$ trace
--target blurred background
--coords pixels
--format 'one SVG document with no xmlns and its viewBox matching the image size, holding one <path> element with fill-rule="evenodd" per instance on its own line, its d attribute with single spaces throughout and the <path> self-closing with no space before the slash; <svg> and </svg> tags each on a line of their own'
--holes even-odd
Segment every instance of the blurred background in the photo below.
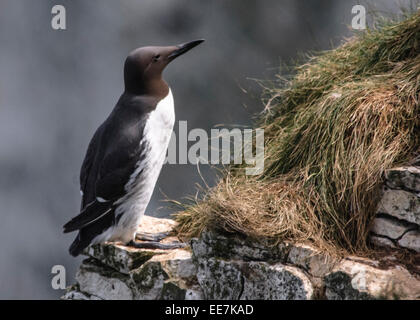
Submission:
<svg viewBox="0 0 420 320">
<path fill-rule="evenodd" d="M 122 68 L 126 55 L 134 48 L 147 45 L 172 45 L 203 37 L 206 42 L 170 65 L 164 73 L 174 95 L 177 121 L 187 120 L 189 129 L 202 128 L 209 132 L 215 125 L 246 126 L 252 125 L 252 117 L 263 109 L 260 98 L 261 88 L 253 79 L 274 79 L 280 65 L 289 65 L 304 53 L 329 49 L 337 46 L 343 38 L 351 35 L 352 6 L 365 3 L 368 10 L 397 14 L 401 5 L 410 1 L 380 0 L 373 1 L 335 0 L 231 0 L 227 1 L 183 0 L 57 0 L 0 0 L 0 216 L 0 299 L 55 299 L 64 293 L 51 287 L 51 269 L 53 265 L 65 265 L 67 272 L 67 285 L 72 284 L 75 272 L 82 258 L 72 258 L 67 250 L 75 234 L 62 235 L 62 225 L 78 213 L 80 200 L 78 180 L 79 170 L 88 144 L 95 130 L 111 111 L 123 90 Z M 167 218 L 172 212 L 162 200 L 166 197 L 178 200 L 195 192 L 195 183 L 203 183 L 195 165 L 165 165 L 146 214 Z M 51 29 L 51 8 L 57 4 L 65 5 L 67 29 L 63 31 Z M 201 166 L 201 171 L 208 184 L 214 184 L 214 173 L 207 167 Z"/>
</svg>

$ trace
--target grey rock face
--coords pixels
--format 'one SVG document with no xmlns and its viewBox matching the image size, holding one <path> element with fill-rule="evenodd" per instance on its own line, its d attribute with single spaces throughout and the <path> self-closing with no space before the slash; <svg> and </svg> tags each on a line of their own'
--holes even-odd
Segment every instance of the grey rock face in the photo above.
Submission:
<svg viewBox="0 0 420 320">
<path fill-rule="evenodd" d="M 238 300 L 240 297 L 243 289 L 242 276 L 240 269 L 240 262 L 238 263 L 212 258 L 198 260 L 198 269 L 197 278 L 201 288 L 203 289 L 203 294 L 206 299 L 225 299 Z"/>
<path fill-rule="evenodd" d="M 206 299 L 314 299 L 318 298 L 329 299 L 412 299 L 419 296 L 420 281 L 419 277 L 411 274 L 401 265 L 395 264 L 385 269 L 380 267 L 380 261 L 376 261 L 364 259 L 336 259 L 316 250 L 309 245 L 297 244 L 284 244 L 280 248 L 262 248 L 253 244 L 249 247 L 235 237 L 228 237 L 214 233 L 207 233 L 200 238 L 192 240 L 193 256 L 194 260 L 198 267 L 198 280 Z M 247 258 L 240 259 L 240 255 L 245 253 Z M 262 255 L 267 261 L 261 261 Z"/>
<path fill-rule="evenodd" d="M 305 300 L 312 299 L 348 300 L 355 299 L 420 299 L 420 276 L 404 266 L 392 252 L 379 260 L 371 260 L 358 257 L 349 257 L 345 259 L 334 258 L 325 253 L 315 249 L 311 245 L 285 242 L 275 246 L 260 243 L 236 234 L 229 234 L 206 230 L 200 237 L 191 240 L 191 248 L 167 250 L 138 249 L 110 243 L 90 247 L 84 252 L 88 258 L 82 264 L 76 276 L 76 284 L 69 288 L 63 299 L 83 300 L 106 299 L 163 299 L 167 300 L 220 299 L 281 299 Z M 418 181 L 418 169 L 402 168 L 386 172 L 386 188 L 378 209 L 378 214 L 372 225 L 371 242 L 377 245 L 390 247 L 396 250 L 403 248 L 414 255 L 420 253 L 420 241 Z M 172 220 L 145 217 L 139 232 L 170 232 L 175 224 Z M 174 237 L 167 237 L 163 242 L 178 240 Z"/>
<path fill-rule="evenodd" d="M 414 193 L 403 190 L 396 190 L 386 189 L 384 193 L 378 208 L 378 212 L 390 215 L 396 218 L 410 222 L 415 224 L 420 225 L 420 197 Z"/>
<path fill-rule="evenodd" d="M 273 265 L 263 262 L 258 262 L 254 261 L 248 262 L 230 260 L 226 261 L 221 259 L 209 258 L 199 262 L 199 265 L 197 277 L 206 299 L 227 299 L 258 300 L 262 299 L 269 300 L 305 300 L 312 299 L 314 291 L 312 284 L 308 277 L 300 269 L 278 263 Z"/>
<path fill-rule="evenodd" d="M 191 240 L 194 260 L 198 268 L 197 278 L 206 299 L 312 299 L 314 295 L 314 289 L 310 280 L 300 269 L 285 265 L 279 262 L 286 262 L 289 251 L 293 250 L 291 245 L 286 243 L 273 247 L 268 247 L 234 235 L 230 237 L 212 232 L 204 232 L 200 238 Z M 268 264 L 266 261 L 274 261 Z"/>
<path fill-rule="evenodd" d="M 128 276 L 122 274 L 110 268 L 107 268 L 99 264 L 92 260 L 85 260 L 76 275 L 76 280 L 79 286 L 80 291 L 89 295 L 93 295 L 101 299 L 110 300 L 130 300 L 133 298 L 133 294 L 130 289 L 127 283 L 129 279 Z"/>
<path fill-rule="evenodd" d="M 370 235 L 370 242 L 379 247 L 388 247 L 393 249 L 397 249 L 397 247 L 394 241 L 388 238 L 380 236 L 374 235 Z"/>
<path fill-rule="evenodd" d="M 416 231 L 409 231 L 398 241 L 398 245 L 402 247 L 410 249 L 415 251 L 420 254 L 420 232 Z"/>
<path fill-rule="evenodd" d="M 100 299 L 110 300 L 155 299 L 202 299 L 202 293 L 196 278 L 196 267 L 192 261 L 191 251 L 183 249 L 163 250 L 139 249 L 128 247 L 119 244 L 107 243 L 88 248 L 85 253 L 89 258 L 83 262 L 76 276 L 77 285 L 70 287 L 63 299 L 85 300 Z M 139 231 L 144 233 L 144 229 L 158 233 L 171 231 L 174 224 L 172 220 L 155 218 L 146 216 Z M 172 236 L 162 241 L 172 240 Z"/>
<path fill-rule="evenodd" d="M 314 298 L 314 288 L 309 278 L 305 275 L 303 271 L 298 268 L 277 263 L 277 264 L 272 265 L 262 262 L 250 262 L 243 268 L 244 281 L 243 292 L 240 298 L 247 300 L 251 299 L 272 300 L 309 300 Z"/>
<path fill-rule="evenodd" d="M 413 167 L 403 167 L 391 169 L 386 171 L 385 175 L 386 183 L 391 189 L 403 189 L 413 191 L 419 194 L 420 190 L 420 168 L 412 166 Z"/>
<path fill-rule="evenodd" d="M 168 250 L 167 254 L 155 256 L 138 269 L 131 272 L 131 278 L 133 282 L 133 288 L 135 299 L 143 300 L 160 299 L 193 299 L 201 296 L 201 292 L 197 285 L 196 274 L 196 267 L 192 262 L 191 253 L 183 249 L 176 249 L 174 250 Z"/>
<path fill-rule="evenodd" d="M 385 176 L 385 188 L 380 202 L 377 209 L 378 215 L 374 220 L 371 231 L 371 242 L 378 246 L 394 248 L 394 249 L 405 248 L 416 252 L 420 251 L 419 247 L 420 239 L 420 167 L 402 167 L 386 171 Z"/>
<path fill-rule="evenodd" d="M 405 224 L 404 224 L 397 220 L 381 217 L 377 217 L 374 221 L 371 231 L 374 233 L 394 240 L 399 238 L 410 228 Z"/>
<path fill-rule="evenodd" d="M 327 255 L 322 253 L 308 245 L 295 244 L 291 249 L 288 255 L 287 259 L 287 263 L 301 268 L 307 272 L 314 277 L 322 277 L 326 274 L 331 271 L 337 262 L 337 260 Z"/>
<path fill-rule="evenodd" d="M 213 232 L 204 231 L 199 239 L 192 239 L 191 244 L 195 257 L 215 257 L 235 259 L 248 260 L 250 261 L 255 260 L 277 260 L 284 261 L 286 258 L 291 247 L 289 244 L 285 243 L 273 247 L 265 246 L 249 239 L 245 239 L 238 235 L 224 235 Z"/>
<path fill-rule="evenodd" d="M 99 245 L 94 245 L 87 248 L 85 254 L 106 265 L 125 274 L 129 274 L 129 272 L 139 267 L 154 256 L 166 253 L 162 250 L 142 250 L 117 244 L 106 243 Z"/>
<path fill-rule="evenodd" d="M 93 295 L 89 295 L 85 293 L 80 292 L 80 288 L 70 288 L 65 294 L 62 298 L 62 299 L 67 300 L 104 300 L 100 298 Z"/>
<path fill-rule="evenodd" d="M 333 271 L 324 277 L 325 287 L 326 288 L 325 295 L 328 300 L 348 300 L 393 299 L 416 299 L 420 298 L 420 278 L 411 274 L 404 268 L 399 265 L 383 269 L 373 266 L 376 262 L 367 260 L 357 261 L 350 259 L 345 259 L 335 267 Z"/>
</svg>

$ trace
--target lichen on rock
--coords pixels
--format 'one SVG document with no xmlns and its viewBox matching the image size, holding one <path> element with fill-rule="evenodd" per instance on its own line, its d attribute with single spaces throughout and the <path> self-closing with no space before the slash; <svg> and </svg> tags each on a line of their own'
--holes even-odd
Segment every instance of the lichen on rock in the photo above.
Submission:
<svg viewBox="0 0 420 320">
<path fill-rule="evenodd" d="M 330 300 L 356 300 L 385 299 L 420 299 L 420 281 L 418 276 L 412 275 L 404 267 L 396 265 L 385 269 L 372 266 L 376 261 L 355 261 L 350 258 L 344 260 L 330 273 L 324 277 L 326 289 L 326 298 Z"/>
<path fill-rule="evenodd" d="M 377 209 L 377 215 L 373 222 L 371 230 L 371 241 L 378 246 L 394 248 L 405 248 L 414 252 L 420 253 L 420 176 L 420 168 L 413 166 L 409 167 L 405 166 L 389 170 L 384 174 L 385 186 L 384 191 L 380 202 Z"/>
<path fill-rule="evenodd" d="M 206 230 L 199 237 L 191 239 L 189 248 L 165 250 L 137 249 L 114 243 L 107 243 L 90 247 L 84 252 L 88 257 L 82 264 L 76 276 L 76 284 L 69 288 L 63 299 L 87 300 L 102 299 L 163 299 L 167 300 L 218 299 L 289 299 L 298 300 L 321 299 L 337 300 L 366 299 L 420 299 L 420 269 L 406 267 L 397 257 L 398 250 L 407 250 L 414 260 L 420 250 L 420 240 L 419 227 L 416 223 L 420 209 L 416 201 L 407 212 L 404 198 L 416 198 L 415 192 L 399 189 L 390 189 L 390 186 L 401 186 L 404 182 L 413 188 L 415 179 L 409 175 L 416 170 L 407 168 L 393 170 L 399 174 L 387 174 L 385 181 L 387 188 L 372 227 L 371 241 L 378 246 L 387 247 L 390 251 L 383 257 L 376 260 L 353 256 L 342 258 L 323 252 L 309 244 L 286 242 L 282 242 L 276 245 L 258 242 L 239 234 L 222 231 Z M 140 231 L 171 232 L 175 225 L 172 220 L 154 218 L 146 216 Z M 396 176 L 403 176 L 400 182 L 389 180 Z M 411 218 L 406 220 L 408 211 Z M 404 192 L 401 199 L 400 192 Z"/>
</svg>

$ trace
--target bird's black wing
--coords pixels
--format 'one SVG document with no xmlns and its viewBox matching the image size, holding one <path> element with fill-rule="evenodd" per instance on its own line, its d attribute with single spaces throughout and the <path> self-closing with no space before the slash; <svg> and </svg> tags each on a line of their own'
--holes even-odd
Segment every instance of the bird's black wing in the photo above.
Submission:
<svg viewBox="0 0 420 320">
<path fill-rule="evenodd" d="M 82 198 L 81 211 L 85 208 L 87 204 L 91 202 L 95 199 L 93 194 L 90 193 L 88 186 L 89 179 L 93 179 L 96 173 L 91 170 L 95 161 L 95 159 L 98 155 L 98 150 L 100 146 L 101 138 L 103 131 L 104 124 L 102 124 L 96 131 L 94 135 L 89 144 L 80 172 L 80 189 L 82 194 Z"/>
<path fill-rule="evenodd" d="M 106 156 L 99 169 L 99 176 L 96 185 L 96 196 L 108 201 L 115 201 L 125 195 L 127 183 L 132 179 L 134 174 L 138 175 L 142 172 L 143 162 L 148 151 L 148 145 L 147 141 L 138 138 L 131 141 L 122 142 L 119 149 Z"/>
<path fill-rule="evenodd" d="M 145 115 L 135 122 L 126 119 L 119 128 L 105 129 L 101 136 L 100 146 L 95 152 L 103 156 L 96 155 L 85 174 L 81 176 L 81 181 L 86 180 L 85 195 L 89 201 L 83 208 L 80 214 L 67 223 L 64 227 L 65 233 L 74 231 L 85 227 L 99 221 L 107 215 L 114 214 L 113 206 L 115 202 L 126 194 L 125 187 L 134 173 L 140 174 L 141 170 L 136 171 L 136 167 L 141 167 L 142 163 L 148 151 L 148 147 L 147 142 L 143 139 L 143 133 L 147 115 Z M 90 161 L 86 161 L 86 168 L 88 168 Z M 94 180 L 91 174 L 95 174 Z"/>
</svg>

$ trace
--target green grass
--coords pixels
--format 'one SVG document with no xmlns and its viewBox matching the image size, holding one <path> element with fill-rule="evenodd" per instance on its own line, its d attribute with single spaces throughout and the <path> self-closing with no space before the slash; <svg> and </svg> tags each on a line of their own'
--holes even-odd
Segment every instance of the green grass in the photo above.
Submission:
<svg viewBox="0 0 420 320">
<path fill-rule="evenodd" d="M 336 49 L 311 57 L 307 63 L 296 68 L 296 75 L 289 81 L 277 80 L 265 90 L 266 109 L 256 124 L 265 130 L 265 168 L 263 174 L 257 177 L 246 176 L 242 167 L 234 166 L 227 168 L 215 187 L 203 190 L 203 195 L 180 205 L 182 210 L 175 215 L 178 222 L 177 232 L 183 239 L 197 236 L 206 228 L 215 228 L 243 234 L 260 241 L 275 243 L 286 240 L 311 243 L 319 248 L 333 252 L 366 252 L 369 227 L 378 202 L 383 173 L 386 169 L 408 162 L 420 145 L 420 11 L 405 17 L 403 21 L 389 21 L 380 27 L 357 34 Z"/>
</svg>

